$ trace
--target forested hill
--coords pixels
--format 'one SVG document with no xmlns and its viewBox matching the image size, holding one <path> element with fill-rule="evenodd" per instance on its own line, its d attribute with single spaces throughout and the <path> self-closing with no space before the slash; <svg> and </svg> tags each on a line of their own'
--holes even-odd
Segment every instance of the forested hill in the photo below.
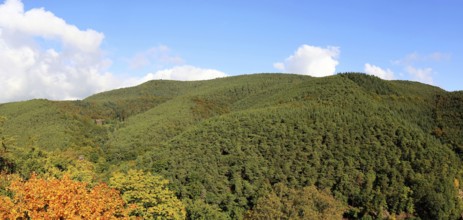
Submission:
<svg viewBox="0 0 463 220">
<path fill-rule="evenodd" d="M 147 82 L 136 87 L 120 89 L 97 94 L 80 101 L 59 101 L 35 100 L 0 105 L 0 116 L 5 116 L 0 131 L 3 147 L 0 151 L 0 168 L 9 173 L 16 173 L 27 179 L 34 172 L 44 176 L 58 176 L 70 170 L 75 180 L 94 182 L 105 182 L 116 172 L 127 172 L 132 169 L 143 170 L 170 180 L 169 186 L 186 207 L 187 219 L 341 219 L 411 218 L 420 219 L 459 219 L 463 211 L 462 194 L 463 166 L 463 92 L 448 92 L 436 87 L 409 81 L 387 81 L 361 73 L 346 73 L 322 78 L 283 74 L 259 74 L 229 77 L 205 81 L 185 82 L 160 80 Z M 87 164 L 83 169 L 80 164 L 83 160 Z"/>
</svg>

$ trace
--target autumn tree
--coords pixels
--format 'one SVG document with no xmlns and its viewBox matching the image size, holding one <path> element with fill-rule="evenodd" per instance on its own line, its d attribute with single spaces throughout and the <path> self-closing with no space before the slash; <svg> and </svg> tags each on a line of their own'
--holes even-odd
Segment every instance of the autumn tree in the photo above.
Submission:
<svg viewBox="0 0 463 220">
<path fill-rule="evenodd" d="M 136 204 L 138 208 L 132 211 L 130 215 L 140 216 L 146 219 L 185 219 L 186 213 L 184 205 L 175 195 L 173 191 L 169 190 L 167 186 L 169 181 L 160 176 L 154 175 L 138 170 L 130 170 L 126 173 L 116 172 L 110 180 L 110 186 L 111 186 L 121 191 L 124 202 Z"/>
<path fill-rule="evenodd" d="M 6 196 L 0 197 L 0 218 L 5 219 L 92 219 L 102 218 L 104 219 L 123 218 L 127 217 L 129 211 L 117 190 L 109 188 L 106 184 L 100 184 L 90 189 L 88 188 L 86 183 L 71 180 L 67 175 L 60 179 L 40 179 L 36 175 L 32 175 L 30 179 L 26 181 L 19 179 L 12 181 L 9 187 L 11 194 L 11 198 Z"/>
</svg>

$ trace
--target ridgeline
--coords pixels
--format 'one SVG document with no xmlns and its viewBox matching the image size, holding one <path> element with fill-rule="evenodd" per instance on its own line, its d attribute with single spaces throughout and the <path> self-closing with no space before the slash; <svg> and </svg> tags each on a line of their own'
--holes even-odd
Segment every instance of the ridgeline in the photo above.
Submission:
<svg viewBox="0 0 463 220">
<path fill-rule="evenodd" d="M 45 176 L 58 176 L 70 171 L 74 179 L 92 183 L 107 182 L 112 174 L 136 169 L 162 176 L 170 181 L 169 187 L 185 205 L 188 219 L 340 219 L 380 219 L 384 218 L 411 219 L 459 219 L 463 211 L 462 186 L 459 182 L 463 180 L 463 92 L 448 92 L 433 86 L 407 81 L 387 81 L 361 73 L 345 73 L 321 78 L 284 74 L 259 74 L 229 77 L 204 81 L 185 82 L 162 80 L 150 81 L 138 86 L 100 93 L 78 101 L 60 101 L 34 100 L 0 105 L 1 127 L 0 169 L 5 173 L 15 173 L 27 179 L 34 173 Z M 6 190 L 0 185 L 0 195 Z"/>
</svg>

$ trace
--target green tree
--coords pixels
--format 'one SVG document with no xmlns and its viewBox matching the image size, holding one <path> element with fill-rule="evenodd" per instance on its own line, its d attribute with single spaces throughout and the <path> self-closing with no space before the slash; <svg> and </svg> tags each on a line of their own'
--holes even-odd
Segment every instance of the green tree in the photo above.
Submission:
<svg viewBox="0 0 463 220">
<path fill-rule="evenodd" d="M 305 187 L 301 189 L 292 189 L 283 184 L 279 183 L 274 186 L 274 190 L 269 194 L 259 199 L 253 210 L 248 213 L 247 217 L 250 219 L 341 219 L 343 214 L 346 209 L 345 205 L 338 201 L 327 191 L 320 191 L 314 186 Z"/>
<path fill-rule="evenodd" d="M 4 171 L 8 173 L 10 173 L 14 171 L 16 166 L 15 165 L 12 158 L 12 154 L 11 151 L 13 150 L 14 146 L 14 141 L 12 137 L 6 136 L 4 134 L 3 129 L 3 125 L 6 120 L 6 118 L 2 116 L 0 116 L 0 172 Z"/>
<path fill-rule="evenodd" d="M 226 213 L 222 212 L 218 206 L 205 203 L 203 200 L 199 199 L 197 200 L 188 202 L 187 211 L 187 219 L 196 220 L 206 220 L 210 219 L 219 220 L 225 220 L 229 219 Z"/>
</svg>

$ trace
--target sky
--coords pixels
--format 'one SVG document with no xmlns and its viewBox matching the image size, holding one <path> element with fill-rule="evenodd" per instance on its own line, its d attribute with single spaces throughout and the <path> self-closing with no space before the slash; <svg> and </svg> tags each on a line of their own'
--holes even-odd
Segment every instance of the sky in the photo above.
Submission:
<svg viewBox="0 0 463 220">
<path fill-rule="evenodd" d="M 133 86 L 152 79 L 191 80 L 203 80 L 237 75 L 259 73 L 293 73 L 318 77 L 333 75 L 342 72 L 363 72 L 388 80 L 412 80 L 440 87 L 448 91 L 463 90 L 463 12 L 463 0 L 390 0 L 386 1 L 356 0 L 346 1 L 322 0 L 173 0 L 169 1 L 153 0 L 120 1 L 100 0 L 68 0 L 64 1 L 48 0 L 0 0 L 0 103 L 40 98 L 55 100 L 67 100 L 82 99 L 95 93 L 123 87 Z"/>
</svg>

